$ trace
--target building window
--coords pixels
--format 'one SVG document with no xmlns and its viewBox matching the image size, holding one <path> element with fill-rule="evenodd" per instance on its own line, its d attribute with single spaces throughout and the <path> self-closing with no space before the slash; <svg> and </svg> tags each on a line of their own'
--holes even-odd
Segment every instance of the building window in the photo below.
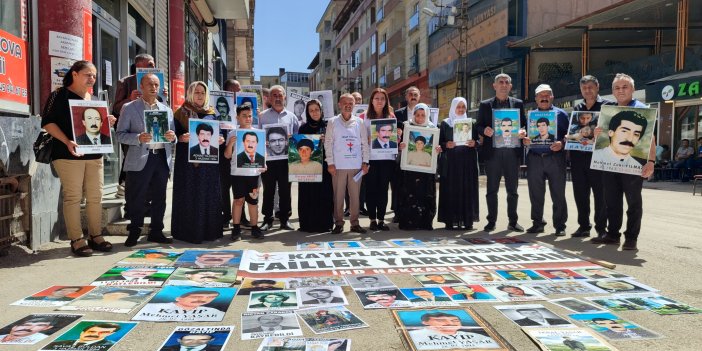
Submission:
<svg viewBox="0 0 702 351">
<path fill-rule="evenodd" d="M 385 53 L 386 51 L 386 45 L 387 37 L 387 33 L 382 34 L 382 38 L 379 49 L 379 55 L 381 55 Z"/>
<path fill-rule="evenodd" d="M 382 0 L 378 2 L 378 8 L 376 14 L 376 20 L 379 22 L 383 20 L 384 16 L 384 5 Z"/>
<path fill-rule="evenodd" d="M 377 79 L 377 66 L 375 65 L 374 64 L 371 68 L 371 85 L 376 85 Z"/>
<path fill-rule="evenodd" d="M 409 20 L 409 30 L 411 31 L 417 28 L 419 24 L 419 3 L 415 3 L 414 7 L 413 12 Z"/>
<path fill-rule="evenodd" d="M 377 38 L 377 33 L 373 33 L 371 37 L 370 49 L 370 53 L 373 54 L 377 53 L 376 52 Z"/>
<path fill-rule="evenodd" d="M 205 34 L 193 12 L 188 11 L 186 18 L 186 51 L 187 55 L 186 76 L 186 82 L 205 81 L 205 67 L 204 50 L 206 41 L 205 40 Z"/>
</svg>

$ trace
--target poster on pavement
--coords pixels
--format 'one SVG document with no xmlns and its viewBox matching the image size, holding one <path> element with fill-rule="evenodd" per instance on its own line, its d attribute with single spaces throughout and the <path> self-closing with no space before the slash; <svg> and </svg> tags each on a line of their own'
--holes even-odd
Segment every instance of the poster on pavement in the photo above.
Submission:
<svg viewBox="0 0 702 351">
<path fill-rule="evenodd" d="M 575 350 L 580 351 L 617 351 L 617 349 L 606 342 L 606 341 L 587 330 L 580 328 L 544 328 L 529 327 L 521 329 L 538 344 L 542 350 L 547 351 Z"/>
<path fill-rule="evenodd" d="M 183 252 L 179 252 L 165 251 L 157 249 L 145 249 L 141 250 L 138 250 L 126 257 L 120 260 L 116 265 L 144 265 L 148 266 L 163 265 L 172 265 L 175 261 Z"/>
<path fill-rule="evenodd" d="M 83 317 L 83 315 L 69 314 L 31 314 L 5 326 L 0 329 L 0 345 L 33 345 L 49 337 L 70 324 Z"/>
<path fill-rule="evenodd" d="M 312 338 L 296 338 L 274 337 L 266 337 L 261 343 L 256 351 L 284 351 L 299 350 L 326 351 L 330 350 L 337 351 L 351 351 L 351 339 L 334 339 Z"/>
<path fill-rule="evenodd" d="M 611 340 L 630 340 L 651 339 L 660 338 L 661 336 L 653 332 L 643 328 L 633 323 L 623 319 L 609 312 L 596 312 L 594 313 L 580 313 L 567 315 L 572 319 L 581 323 L 590 328 L 600 335 Z"/>
<path fill-rule="evenodd" d="M 138 286 L 161 287 L 175 269 L 174 267 L 156 266 L 115 266 L 98 277 L 91 285 L 100 286 Z"/>
<path fill-rule="evenodd" d="M 51 286 L 43 290 L 10 304 L 17 306 L 46 307 L 51 307 L 62 306 L 75 299 L 87 293 L 96 287 L 93 286 Z"/>
<path fill-rule="evenodd" d="M 297 310 L 296 313 L 315 334 L 319 334 L 368 327 L 368 325 L 345 307 L 343 306 L 333 306 L 329 307 L 316 307 Z"/>
<path fill-rule="evenodd" d="M 234 285 L 237 275 L 237 269 L 234 267 L 224 266 L 218 267 L 213 267 L 200 268 L 190 267 L 180 267 L 175 270 L 166 284 L 169 285 L 180 285 L 208 287 L 228 287 Z"/>
<path fill-rule="evenodd" d="M 259 339 L 269 337 L 280 337 L 299 336 L 303 335 L 302 331 L 295 313 L 291 311 L 262 311 L 258 312 L 246 312 L 242 314 L 242 321 L 241 336 L 242 340 Z"/>
<path fill-rule="evenodd" d="M 120 313 L 125 314 L 129 313 L 135 308 L 143 303 L 154 293 L 154 289 L 123 288 L 125 287 L 98 287 L 87 294 L 65 305 L 58 308 L 58 310 L 67 311 L 78 311 L 99 312 Z"/>
<path fill-rule="evenodd" d="M 82 350 L 99 351 L 106 351 L 110 349 L 115 345 L 139 323 L 135 322 L 86 320 L 76 324 L 53 341 L 41 349 L 43 351 L 78 351 Z"/>
<path fill-rule="evenodd" d="M 236 288 L 201 287 L 179 286 L 164 286 L 131 320 L 136 320 L 162 322 L 187 322 L 222 321 L 223 318 L 236 292 Z"/>
<path fill-rule="evenodd" d="M 156 351 L 179 351 L 183 350 L 202 351 L 217 351 L 224 350 L 227 343 L 232 333 L 235 329 L 235 326 L 177 326 L 174 330 L 166 339 L 162 345 Z"/>
</svg>

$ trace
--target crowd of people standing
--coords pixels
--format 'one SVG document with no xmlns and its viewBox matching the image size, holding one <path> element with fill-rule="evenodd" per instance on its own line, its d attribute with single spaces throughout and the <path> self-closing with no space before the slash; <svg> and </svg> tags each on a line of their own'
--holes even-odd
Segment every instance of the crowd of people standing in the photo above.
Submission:
<svg viewBox="0 0 702 351">
<path fill-rule="evenodd" d="M 542 234 L 547 224 L 542 215 L 547 181 L 552 202 L 554 235 L 564 237 L 568 212 L 565 198 L 567 113 L 553 105 L 554 93 L 548 84 L 539 85 L 535 92 L 536 110 L 556 112 L 558 127 L 549 148 L 530 147 L 533 141 L 520 129 L 516 147 L 494 148 L 492 138 L 506 138 L 513 122 L 508 120 L 496 124 L 492 111 L 500 109 L 518 109 L 521 127 L 527 125 L 523 101 L 510 96 L 512 84 L 510 75 L 498 74 L 494 79 L 495 97 L 482 101 L 467 141 L 454 141 L 454 122 L 467 119 L 468 102 L 462 97 L 453 98 L 447 117 L 437 126 L 431 121 L 429 106 L 421 102 L 420 90 L 412 86 L 405 91 L 406 106 L 393 111 L 386 90 L 376 87 L 369 96 L 368 110 L 356 116 L 353 106 L 361 102 L 360 94 L 342 94 L 338 100 L 338 116 L 323 116 L 324 104 L 316 98 L 306 102 L 304 124 L 286 107 L 286 90 L 277 84 L 264 92 L 260 112 L 245 104 L 236 107 L 238 129 L 253 129 L 242 137 L 244 149 L 265 142 L 271 151 L 278 138 L 286 140 L 294 134 L 320 135 L 324 157 L 321 182 L 299 183 L 297 211 L 301 232 L 341 234 L 344 230 L 345 215 L 349 216 L 352 232 L 367 233 L 358 221 L 363 207 L 367 212 L 371 231 L 387 231 L 392 221 L 405 230 L 433 229 L 434 217 L 449 230 L 471 231 L 479 220 L 478 160 L 484 163 L 487 176 L 487 223 L 483 228 L 487 233 L 496 229 L 499 187 L 503 176 L 507 195 L 508 231 Z M 219 136 L 203 128 L 190 136 L 189 120 L 219 120 L 222 113 L 210 107 L 208 85 L 202 81 L 191 82 L 185 95 L 185 103 L 174 112 L 158 96 L 160 81 L 154 74 L 145 74 L 138 83 L 133 75 L 120 80 L 119 95 L 109 119 L 126 151 L 123 165 L 129 234 L 124 244 L 129 247 L 137 245 L 146 215 L 152 217 L 147 241 L 168 244 L 173 240 L 163 234 L 167 182 L 173 174 L 172 238 L 195 244 L 220 239 L 228 229 L 234 241 L 242 236 L 242 227 L 250 227 L 253 238 L 262 239 L 278 217 L 281 230 L 295 230 L 290 220 L 293 210 L 287 159 L 266 160 L 264 168 L 242 170 L 236 167 L 236 156 L 247 150 L 236 150 L 236 136 L 231 129 L 222 129 Z M 62 87 L 50 95 L 41 124 L 54 138 L 53 163 L 62 184 L 66 228 L 74 255 L 90 256 L 94 250 L 109 251 L 113 246 L 101 237 L 102 154 L 81 155 L 76 151 L 67 100 L 92 98 L 88 92 L 96 80 L 95 66 L 86 61 L 77 61 L 67 74 Z M 590 236 L 590 191 L 594 196 L 594 226 L 597 235 L 591 241 L 598 244 L 620 244 L 624 197 L 628 202 L 624 249 L 636 250 L 642 215 L 641 191 L 643 179 L 652 175 L 655 150 L 655 140 L 640 176 L 589 169 L 592 152 L 571 150 L 569 156 L 579 224 L 572 237 Z M 618 74 L 611 85 L 616 102 L 600 98 L 598 79 L 587 75 L 579 81 L 583 99 L 575 111 L 599 111 L 603 105 L 641 107 L 645 105 L 633 98 L 634 80 L 626 74 Z M 399 166 L 402 153 L 412 162 L 423 163 L 416 151 L 425 149 L 428 140 L 402 133 L 408 127 L 438 131 L 439 138 L 429 149 L 439 154 L 436 174 L 403 169 Z M 518 177 L 525 153 L 532 225 L 526 230 L 517 222 Z M 152 135 L 145 132 L 144 110 L 162 110 L 168 115 L 168 129 L 162 132 L 167 143 L 150 143 Z M 196 137 L 208 144 L 212 153 L 220 154 L 219 164 L 189 162 L 189 140 Z M 80 200 L 86 198 L 89 236 L 85 237 L 80 224 Z M 134 63 L 141 67 L 153 67 L 153 57 L 139 54 Z M 284 127 L 267 130 L 263 141 L 252 131 L 273 124 Z M 235 93 L 242 89 L 238 81 L 227 80 L 224 89 Z M 370 153 L 370 149 L 392 147 L 397 153 Z M 261 197 L 263 221 L 258 226 L 258 204 Z M 311 142 L 297 144 L 298 149 L 309 152 Z M 385 218 L 389 203 L 395 214 L 394 219 Z M 258 111 L 258 124 L 251 117 Z M 389 136 L 396 132 L 396 143 Z"/>
</svg>

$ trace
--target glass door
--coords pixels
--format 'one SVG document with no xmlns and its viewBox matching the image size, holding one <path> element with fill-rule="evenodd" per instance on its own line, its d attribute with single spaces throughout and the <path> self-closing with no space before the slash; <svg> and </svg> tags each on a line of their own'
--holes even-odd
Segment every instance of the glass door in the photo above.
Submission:
<svg viewBox="0 0 702 351">
<path fill-rule="evenodd" d="M 93 36 L 94 40 L 93 51 L 93 58 L 98 74 L 98 78 L 94 87 L 94 94 L 101 100 L 106 100 L 110 106 L 114 100 L 116 85 L 120 75 L 120 61 L 119 30 L 99 16 L 93 15 Z M 118 181 L 121 162 L 121 150 L 113 130 L 112 138 L 114 151 L 112 154 L 106 154 L 104 158 L 104 193 L 107 194 L 115 192 Z"/>
</svg>

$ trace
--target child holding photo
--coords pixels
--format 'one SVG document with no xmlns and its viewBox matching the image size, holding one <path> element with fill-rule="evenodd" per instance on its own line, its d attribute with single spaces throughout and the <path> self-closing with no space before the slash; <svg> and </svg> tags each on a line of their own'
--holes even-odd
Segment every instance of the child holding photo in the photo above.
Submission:
<svg viewBox="0 0 702 351">
<path fill-rule="evenodd" d="M 241 236 L 241 227 L 240 222 L 242 210 L 245 202 L 248 204 L 248 209 L 250 214 L 251 234 L 255 239 L 263 239 L 265 236 L 257 224 L 258 216 L 259 174 L 266 170 L 253 168 L 247 169 L 237 168 L 237 159 L 232 156 L 235 154 L 234 147 L 237 141 L 236 133 L 230 133 L 227 142 L 224 155 L 226 158 L 231 159 L 231 172 L 234 198 L 232 208 L 232 219 L 233 223 L 232 236 L 233 241 L 239 240 Z M 253 115 L 252 105 L 244 104 L 237 106 L 237 121 L 239 125 L 239 129 L 252 129 Z M 255 134 L 251 135 L 246 134 L 246 138 L 250 139 L 253 144 L 255 138 L 254 151 L 258 142 L 258 138 Z"/>
</svg>

